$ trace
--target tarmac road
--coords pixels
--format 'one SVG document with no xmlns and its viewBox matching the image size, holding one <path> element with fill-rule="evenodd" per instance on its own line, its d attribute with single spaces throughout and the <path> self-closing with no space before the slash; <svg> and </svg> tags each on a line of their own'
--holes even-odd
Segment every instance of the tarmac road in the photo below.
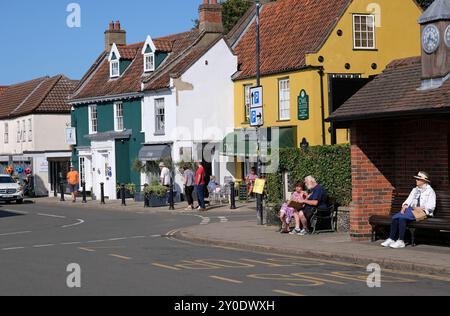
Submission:
<svg viewBox="0 0 450 316">
<path fill-rule="evenodd" d="M 74 207 L 71 203 L 59 204 L 38 204 L 0 205 L 0 295 L 121 295 L 216 296 L 290 296 L 337 295 L 450 295 L 450 279 L 442 276 L 427 276 L 404 272 L 381 271 L 381 288 L 371 288 L 366 281 L 370 274 L 365 267 L 316 259 L 246 251 L 212 246 L 199 245 L 176 239 L 176 232 L 183 227 L 254 218 L 253 212 L 243 211 L 233 213 L 217 210 L 203 214 L 194 213 L 128 212 L 99 208 L 92 204 L 85 208 Z M 80 268 L 80 288 L 68 288 L 67 279 L 72 280 L 74 270 L 67 271 L 67 266 L 73 263 Z"/>
</svg>

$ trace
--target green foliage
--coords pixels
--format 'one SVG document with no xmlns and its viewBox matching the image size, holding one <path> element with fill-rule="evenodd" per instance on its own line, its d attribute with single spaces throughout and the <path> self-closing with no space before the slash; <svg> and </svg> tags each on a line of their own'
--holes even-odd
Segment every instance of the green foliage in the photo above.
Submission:
<svg viewBox="0 0 450 316">
<path fill-rule="evenodd" d="M 125 189 L 129 191 L 128 192 L 132 195 L 134 195 L 136 192 L 136 184 L 132 183 L 127 183 L 129 184 L 125 184 Z M 119 183 L 116 187 L 117 192 L 120 192 L 121 188 L 121 186 Z"/>
<path fill-rule="evenodd" d="M 154 184 L 144 186 L 143 193 L 148 196 L 154 196 L 162 198 L 167 196 L 168 190 L 168 188 L 159 184 L 155 183 L 152 183 Z"/>
<path fill-rule="evenodd" d="M 335 199 L 337 203 L 343 206 L 347 206 L 351 201 L 352 191 L 351 164 L 350 149 L 349 145 L 340 145 L 336 146 L 323 146 L 311 147 L 305 151 L 301 149 L 281 149 L 279 153 L 280 161 L 279 172 L 274 174 L 269 174 L 267 178 L 268 199 L 269 203 L 278 204 L 282 202 L 283 198 L 283 172 L 288 172 L 292 181 L 295 182 L 301 180 L 310 175 L 314 176 L 320 184 L 326 188 L 330 197 Z"/>
<path fill-rule="evenodd" d="M 253 1 L 243 0 L 227 0 L 222 3 L 222 10 L 223 22 L 225 33 L 228 33 L 237 23 L 253 4 Z"/>
</svg>

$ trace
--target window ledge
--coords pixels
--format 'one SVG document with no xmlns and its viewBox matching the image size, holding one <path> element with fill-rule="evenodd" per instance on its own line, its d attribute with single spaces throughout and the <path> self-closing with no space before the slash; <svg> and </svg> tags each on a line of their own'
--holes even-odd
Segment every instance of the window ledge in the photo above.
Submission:
<svg viewBox="0 0 450 316">
<path fill-rule="evenodd" d="M 376 48 L 353 48 L 353 51 L 367 51 L 378 52 L 378 49 Z"/>
<path fill-rule="evenodd" d="M 281 123 L 284 122 L 289 122 L 292 120 L 290 119 L 280 119 L 275 122 Z"/>
<path fill-rule="evenodd" d="M 154 136 L 165 136 L 165 132 L 160 132 L 158 133 L 154 133 Z"/>
</svg>

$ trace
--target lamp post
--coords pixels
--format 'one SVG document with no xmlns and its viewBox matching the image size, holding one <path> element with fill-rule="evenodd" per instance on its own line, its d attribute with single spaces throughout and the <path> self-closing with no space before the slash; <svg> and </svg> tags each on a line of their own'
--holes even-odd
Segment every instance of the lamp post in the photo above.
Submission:
<svg viewBox="0 0 450 316">
<path fill-rule="evenodd" d="M 260 64 L 260 49 L 261 51 L 260 42 L 260 12 L 261 4 L 258 0 L 256 3 L 256 84 L 258 87 L 261 85 Z M 260 133 L 260 129 L 259 125 L 256 129 L 257 135 L 257 174 L 258 178 L 261 178 L 262 174 L 261 154 Z M 263 225 L 263 194 L 257 194 L 257 225 Z"/>
</svg>

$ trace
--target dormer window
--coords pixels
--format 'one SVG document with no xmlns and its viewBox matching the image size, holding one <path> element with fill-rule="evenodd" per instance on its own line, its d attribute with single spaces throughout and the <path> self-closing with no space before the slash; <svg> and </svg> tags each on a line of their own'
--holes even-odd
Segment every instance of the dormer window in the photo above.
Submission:
<svg viewBox="0 0 450 316">
<path fill-rule="evenodd" d="M 115 78 L 119 77 L 120 74 L 119 69 L 119 62 L 118 60 L 114 60 L 110 62 L 110 74 L 111 78 Z"/>
<path fill-rule="evenodd" d="M 155 57 L 156 47 L 150 36 L 148 36 L 142 49 L 143 60 L 144 64 L 144 72 L 151 72 L 155 71 L 156 65 Z"/>
<path fill-rule="evenodd" d="M 117 47 L 116 44 L 113 44 L 111 51 L 109 55 L 108 59 L 110 66 L 110 78 L 116 78 L 120 76 L 120 62 L 121 56 Z"/>
<path fill-rule="evenodd" d="M 155 70 L 155 56 L 153 52 L 149 53 L 144 54 L 144 71 L 147 72 L 151 72 Z"/>
</svg>

